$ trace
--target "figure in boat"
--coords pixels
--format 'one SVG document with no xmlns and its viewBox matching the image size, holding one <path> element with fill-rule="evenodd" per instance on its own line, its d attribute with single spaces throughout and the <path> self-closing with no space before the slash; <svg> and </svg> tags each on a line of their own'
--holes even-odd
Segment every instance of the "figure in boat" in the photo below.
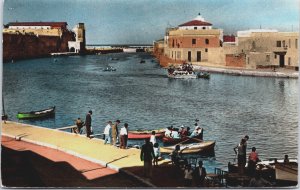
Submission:
<svg viewBox="0 0 300 190">
<path fill-rule="evenodd" d="M 175 68 L 172 64 L 168 69 L 168 77 L 171 78 L 179 78 L 183 79 L 196 78 L 202 78 L 209 79 L 209 73 L 202 73 L 204 72 L 196 73 L 194 70 L 192 63 L 188 63 L 184 62 L 184 63 L 177 68 Z"/>
<path fill-rule="evenodd" d="M 198 126 L 196 126 L 192 133 L 189 132 L 190 128 L 189 127 L 185 128 L 183 127 L 185 126 L 181 126 L 180 129 L 176 128 L 175 128 L 172 126 L 165 129 L 165 131 L 164 138 L 163 136 L 162 140 L 164 143 L 165 144 L 174 144 L 182 142 L 187 142 L 185 143 L 192 142 L 202 142 L 203 140 L 203 129 Z"/>
</svg>

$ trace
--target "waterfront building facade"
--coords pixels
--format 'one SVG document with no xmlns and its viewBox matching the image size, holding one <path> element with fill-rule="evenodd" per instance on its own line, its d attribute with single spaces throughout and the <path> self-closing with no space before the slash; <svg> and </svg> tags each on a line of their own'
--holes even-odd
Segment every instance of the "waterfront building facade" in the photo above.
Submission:
<svg viewBox="0 0 300 190">
<path fill-rule="evenodd" d="M 12 22 L 8 24 L 7 24 L 5 28 L 3 29 L 3 33 L 7 33 L 12 34 L 16 33 L 17 34 L 33 34 L 39 36 L 39 35 L 48 36 L 60 36 L 60 38 L 63 34 L 63 33 L 67 31 L 67 23 L 65 22 Z"/>
<path fill-rule="evenodd" d="M 190 21 L 179 25 L 178 27 L 172 28 L 168 28 L 164 39 L 165 43 L 164 54 L 171 62 L 181 62 L 185 61 L 197 64 L 203 62 L 213 62 L 219 64 L 224 64 L 225 58 L 223 52 L 222 44 L 223 38 L 223 29 L 214 29 L 211 23 L 207 22 L 200 14 L 197 17 Z"/>
<path fill-rule="evenodd" d="M 271 67 L 282 67 L 287 68 L 298 69 L 298 62 L 299 58 L 298 51 L 299 53 L 298 44 L 299 32 L 278 32 L 277 30 L 273 30 L 257 29 L 258 30 L 237 31 L 237 46 L 236 53 L 239 55 L 244 53 L 245 59 L 244 67 L 251 69 Z"/>
<path fill-rule="evenodd" d="M 198 65 L 207 66 L 215 66 L 253 69 L 264 68 L 282 67 L 298 70 L 298 63 L 299 59 L 298 52 L 299 40 L 298 42 L 299 32 L 278 32 L 277 30 L 255 29 L 257 30 L 238 31 L 237 36 L 231 35 L 223 35 L 223 29 L 214 29 L 211 23 L 208 22 L 199 14 L 196 18 L 191 21 L 182 24 L 174 28 L 167 28 L 166 33 L 164 37 L 164 41 L 160 40 L 154 42 L 154 55 L 159 59 L 161 66 L 166 66 L 177 63 L 188 62 Z"/>
</svg>

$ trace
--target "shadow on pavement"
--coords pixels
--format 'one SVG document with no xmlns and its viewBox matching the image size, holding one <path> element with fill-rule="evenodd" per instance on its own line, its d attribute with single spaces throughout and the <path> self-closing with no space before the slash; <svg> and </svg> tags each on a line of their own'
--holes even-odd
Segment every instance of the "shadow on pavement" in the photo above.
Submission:
<svg viewBox="0 0 300 190">
<path fill-rule="evenodd" d="M 16 151 L 1 145 L 2 150 L 1 155 L 1 163 L 2 185 L 5 187 L 148 187 L 145 184 L 125 174 L 121 173 L 110 174 L 106 175 L 90 180 L 85 177 L 82 173 L 87 171 L 79 171 L 77 170 L 67 162 L 55 162 L 44 157 L 31 151 Z M 100 171 L 101 172 L 102 167 L 99 167 Z"/>
</svg>

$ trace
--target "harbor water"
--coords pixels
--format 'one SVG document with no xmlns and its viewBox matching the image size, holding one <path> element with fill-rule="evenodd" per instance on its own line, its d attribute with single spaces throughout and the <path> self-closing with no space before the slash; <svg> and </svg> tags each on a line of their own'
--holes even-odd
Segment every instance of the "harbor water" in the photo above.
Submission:
<svg viewBox="0 0 300 190">
<path fill-rule="evenodd" d="M 193 128 L 196 117 L 200 120 L 200 125 L 204 130 L 204 140 L 216 140 L 215 155 L 203 156 L 204 163 L 210 171 L 215 167 L 226 167 L 228 161 L 233 162 L 235 157 L 233 149 L 244 135 L 249 135 L 248 153 L 254 145 L 261 159 L 272 158 L 283 158 L 286 153 L 292 158 L 296 158 L 298 149 L 297 141 L 298 133 L 298 79 L 252 77 L 234 76 L 218 74 L 211 74 L 210 80 L 200 79 L 179 80 L 167 78 L 167 71 L 161 68 L 151 55 L 144 53 L 122 53 L 118 54 L 60 57 L 55 57 L 26 60 L 3 64 L 3 94 L 6 114 L 8 114 L 10 120 L 17 121 L 16 115 L 19 111 L 24 112 L 56 106 L 56 114 L 54 118 L 44 120 L 28 121 L 19 121 L 25 123 L 51 128 L 58 128 L 73 125 L 77 117 L 85 119 L 85 115 L 89 110 L 93 110 L 92 123 L 94 133 L 102 133 L 107 121 L 119 119 L 122 127 L 126 121 L 129 125 L 129 130 L 166 128 L 171 125 L 178 127 L 182 125 Z M 116 72 L 106 72 L 102 71 L 108 66 L 116 68 Z M 145 60 L 145 63 L 140 63 L 141 59 Z M 132 144 L 141 142 L 130 141 Z"/>
</svg>

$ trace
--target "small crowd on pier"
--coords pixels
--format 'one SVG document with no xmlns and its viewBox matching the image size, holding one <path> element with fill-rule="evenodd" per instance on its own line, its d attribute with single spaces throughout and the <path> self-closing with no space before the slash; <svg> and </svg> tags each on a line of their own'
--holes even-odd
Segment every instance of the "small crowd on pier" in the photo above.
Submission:
<svg viewBox="0 0 300 190">
<path fill-rule="evenodd" d="M 242 176 L 248 176 L 250 180 L 245 186 L 254 187 L 260 187 L 273 186 L 273 184 L 263 178 L 261 170 L 257 165 L 260 161 L 256 147 L 252 146 L 251 152 L 247 154 L 247 141 L 249 140 L 249 136 L 245 135 L 240 141 L 238 145 L 234 147 L 234 151 L 237 157 L 237 169 L 239 177 Z M 176 168 L 176 176 L 180 176 L 179 179 L 183 177 L 184 186 L 189 187 L 195 186 L 202 187 L 207 186 L 206 170 L 201 159 L 197 161 L 197 166 L 192 167 L 190 162 L 182 156 L 182 149 L 179 147 L 183 144 L 181 142 L 174 145 L 174 148 L 169 155 L 173 166 Z M 152 174 L 153 166 L 157 168 L 159 159 L 161 157 L 161 153 L 159 145 L 156 139 L 156 132 L 152 130 L 151 137 L 144 138 L 145 142 L 141 147 L 140 160 L 144 162 L 144 177 L 150 179 L 152 178 Z M 108 121 L 104 129 L 104 144 L 109 144 L 116 147 L 119 145 L 119 149 L 127 149 L 128 133 L 128 123 L 126 123 L 119 129 L 121 121 L 117 119 L 114 123 L 112 121 Z M 171 126 L 164 129 L 163 137 L 174 139 L 180 139 L 184 138 L 193 139 L 197 137 L 199 141 L 203 142 L 203 129 L 198 125 L 199 120 L 196 118 L 195 128 L 191 131 L 190 127 L 185 128 L 184 126 L 177 128 Z M 85 124 L 79 117 L 76 121 L 76 127 L 72 128 L 73 132 L 81 134 L 84 125 L 86 128 L 86 135 L 88 138 L 92 138 L 92 130 L 91 126 L 92 122 L 92 111 L 89 111 L 86 116 Z M 289 161 L 288 155 L 285 155 L 284 163 L 288 163 Z M 247 162 L 247 156 L 248 154 L 248 165 Z"/>
</svg>

